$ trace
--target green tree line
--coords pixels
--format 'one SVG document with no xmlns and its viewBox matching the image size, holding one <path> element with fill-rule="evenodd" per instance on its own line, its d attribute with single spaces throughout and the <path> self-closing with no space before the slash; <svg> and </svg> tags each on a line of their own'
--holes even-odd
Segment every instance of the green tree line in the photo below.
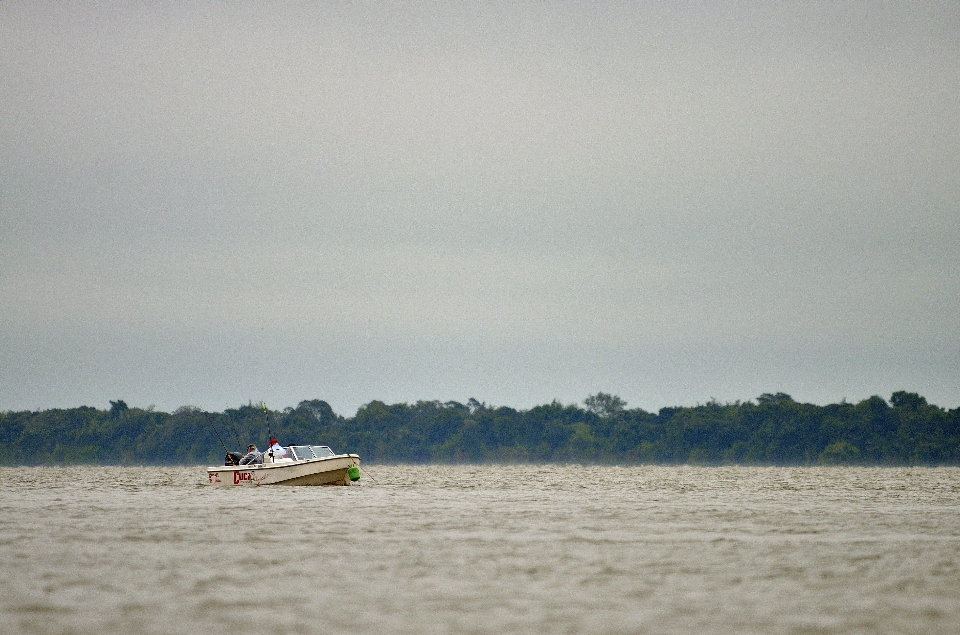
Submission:
<svg viewBox="0 0 960 635">
<path fill-rule="evenodd" d="M 357 453 L 368 463 L 402 463 L 572 462 L 586 464 L 815 465 L 960 465 L 960 408 L 949 410 L 930 404 L 919 394 L 899 391 L 886 400 L 876 395 L 855 404 L 844 402 L 822 406 L 798 402 L 784 393 L 764 394 L 751 401 L 721 404 L 715 401 L 696 406 L 662 408 L 656 413 L 630 408 L 617 396 L 601 393 L 589 397 L 580 405 L 564 405 L 556 401 L 526 410 L 489 406 L 471 398 L 467 403 L 430 401 L 392 404 L 374 401 L 362 406 L 351 419 L 339 415 L 323 400 L 302 401 L 296 407 L 274 412 L 253 404 L 210 413 L 188 405 L 169 413 L 127 406 L 122 400 L 112 401 L 109 411 L 88 407 L 0 413 L 0 465 L 101 464 L 123 465 L 220 464 L 225 450 L 238 451 L 251 441 L 263 448 L 270 432 L 283 443 L 324 444 L 339 452 Z"/>
</svg>

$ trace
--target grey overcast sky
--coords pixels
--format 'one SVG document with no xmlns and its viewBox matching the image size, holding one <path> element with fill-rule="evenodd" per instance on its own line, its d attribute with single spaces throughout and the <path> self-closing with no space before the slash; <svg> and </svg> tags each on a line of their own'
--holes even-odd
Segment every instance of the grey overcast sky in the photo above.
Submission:
<svg viewBox="0 0 960 635">
<path fill-rule="evenodd" d="M 778 390 L 820 404 L 910 390 L 943 407 L 960 407 L 960 2 L 938 2 L 602 2 L 18 2 L 0 1 L 0 410 L 107 405 L 111 399 L 166 411 L 190 404 L 214 411 L 262 400 L 275 409 L 321 398 L 347 416 L 367 401 L 476 400 L 523 409 L 552 400 L 573 404 L 600 390 L 643 408 L 739 400 Z"/>
</svg>

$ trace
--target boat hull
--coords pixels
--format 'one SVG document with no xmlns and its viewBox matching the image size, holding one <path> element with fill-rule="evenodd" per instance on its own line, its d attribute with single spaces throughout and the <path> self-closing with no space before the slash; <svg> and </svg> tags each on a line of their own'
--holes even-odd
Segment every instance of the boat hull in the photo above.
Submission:
<svg viewBox="0 0 960 635">
<path fill-rule="evenodd" d="M 359 466 L 360 458 L 354 454 L 346 454 L 300 461 L 269 463 L 258 465 L 207 467 L 208 484 L 218 486 L 257 485 L 279 485 L 302 486 L 329 485 L 351 485 L 348 470 L 351 466 Z"/>
</svg>

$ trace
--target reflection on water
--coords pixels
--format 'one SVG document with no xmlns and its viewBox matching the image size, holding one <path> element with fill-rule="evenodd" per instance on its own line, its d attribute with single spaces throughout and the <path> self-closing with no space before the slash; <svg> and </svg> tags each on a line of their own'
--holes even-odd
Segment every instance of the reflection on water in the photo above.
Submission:
<svg viewBox="0 0 960 635">
<path fill-rule="evenodd" d="M 529 633 L 960 633 L 960 469 L 605 467 L 549 466 L 370 466 L 359 487 L 213 488 L 203 484 L 203 468 L 0 468 L 0 631 L 33 633 Z"/>
</svg>

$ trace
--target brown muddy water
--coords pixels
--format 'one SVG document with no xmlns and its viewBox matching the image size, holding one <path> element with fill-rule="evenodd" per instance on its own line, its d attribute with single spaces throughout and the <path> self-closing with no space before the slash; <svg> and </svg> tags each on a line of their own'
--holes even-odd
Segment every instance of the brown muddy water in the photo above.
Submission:
<svg viewBox="0 0 960 635">
<path fill-rule="evenodd" d="M 960 469 L 605 467 L 547 466 L 369 466 L 358 487 L 208 487 L 203 468 L 1 468 L 0 473 L 0 629 L 3 633 L 487 633 L 831 633 L 960 634 Z"/>
</svg>

